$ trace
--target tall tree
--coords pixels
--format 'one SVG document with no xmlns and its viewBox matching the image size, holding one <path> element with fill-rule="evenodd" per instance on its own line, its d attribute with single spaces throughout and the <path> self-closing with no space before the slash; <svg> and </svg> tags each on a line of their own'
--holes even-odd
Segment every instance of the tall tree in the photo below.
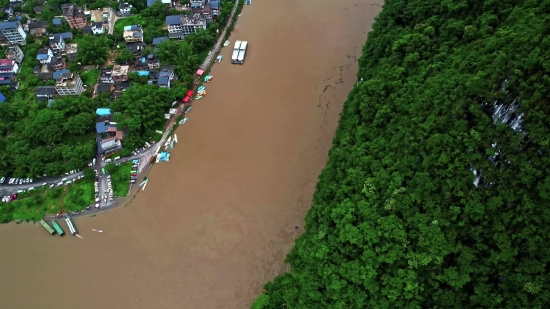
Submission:
<svg viewBox="0 0 550 309">
<path fill-rule="evenodd" d="M 108 39 L 104 37 L 84 36 L 82 40 L 79 42 L 78 46 L 77 61 L 82 63 L 83 65 L 87 65 L 91 64 L 100 65 L 104 64 L 106 61 L 108 56 L 109 46 L 110 45 Z"/>
</svg>

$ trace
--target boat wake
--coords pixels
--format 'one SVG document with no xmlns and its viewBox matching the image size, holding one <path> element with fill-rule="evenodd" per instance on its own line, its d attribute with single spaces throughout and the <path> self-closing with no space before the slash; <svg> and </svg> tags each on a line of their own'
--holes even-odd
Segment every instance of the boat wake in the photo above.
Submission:
<svg viewBox="0 0 550 309">
<path fill-rule="evenodd" d="M 77 234 L 75 234 L 75 236 L 81 239 L 85 239 L 84 238 Z"/>
</svg>

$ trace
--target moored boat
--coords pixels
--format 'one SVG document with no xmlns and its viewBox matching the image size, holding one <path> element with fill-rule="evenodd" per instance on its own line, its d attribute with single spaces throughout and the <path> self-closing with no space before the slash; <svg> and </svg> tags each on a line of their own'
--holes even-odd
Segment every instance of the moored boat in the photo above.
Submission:
<svg viewBox="0 0 550 309">
<path fill-rule="evenodd" d="M 104 232 L 103 231 L 98 229 L 92 229 L 92 231 L 100 233 Z"/>
<path fill-rule="evenodd" d="M 65 235 L 63 230 L 57 222 L 54 219 L 51 223 L 56 232 L 61 236 Z"/>
<path fill-rule="evenodd" d="M 230 43 L 230 41 L 228 40 L 226 40 L 223 45 L 225 47 L 229 45 Z"/>
<path fill-rule="evenodd" d="M 52 228 L 46 221 L 42 220 L 41 219 L 39 223 L 52 235 L 55 233 L 54 229 L 52 229 Z"/>
</svg>

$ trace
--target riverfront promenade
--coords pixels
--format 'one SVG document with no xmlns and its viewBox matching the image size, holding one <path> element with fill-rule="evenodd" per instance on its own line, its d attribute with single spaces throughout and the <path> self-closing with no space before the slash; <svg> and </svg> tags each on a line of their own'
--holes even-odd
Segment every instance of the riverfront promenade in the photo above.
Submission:
<svg viewBox="0 0 550 309">
<path fill-rule="evenodd" d="M 110 163 L 121 163 L 136 159 L 142 161 L 146 161 L 144 165 L 140 165 L 139 175 L 138 179 L 142 179 L 149 171 L 146 167 L 150 158 L 159 147 L 162 147 L 171 133 L 178 116 L 184 108 L 185 104 L 181 104 L 178 108 L 178 112 L 173 115 L 167 122 L 161 140 L 137 155 L 122 158 Z M 0 196 L 10 195 L 20 190 L 27 190 L 32 187 L 38 188 L 43 185 L 48 186 L 59 183 L 61 179 L 74 180 L 83 174 L 79 172 L 74 174 L 55 178 L 48 178 L 40 179 L 33 183 L 18 185 L 0 185 Z M 215 45 L 199 68 L 206 71 L 210 66 L 222 47 L 228 29 L 232 22 L 240 2 L 236 2 L 232 10 L 229 18 Z M 109 202 L 105 205 L 101 202 L 101 209 L 94 209 L 80 213 L 81 216 L 94 214 L 112 209 L 119 205 L 124 204 L 135 196 L 137 192 L 124 198 L 119 198 L 112 202 Z M 97 160 L 94 170 L 101 170 L 107 163 Z M 200 77 L 195 79 L 192 89 L 195 92 L 200 83 Z M 105 187 L 105 177 L 101 177 L 101 188 Z M 55 216 L 48 215 L 47 218 L 54 218 Z M 146 172 L 142 173 L 142 168 Z"/>
</svg>

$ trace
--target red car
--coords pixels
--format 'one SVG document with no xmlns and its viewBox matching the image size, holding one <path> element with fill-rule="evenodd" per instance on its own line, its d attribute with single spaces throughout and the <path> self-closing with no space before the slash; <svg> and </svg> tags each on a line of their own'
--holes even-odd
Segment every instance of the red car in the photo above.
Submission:
<svg viewBox="0 0 550 309">
<path fill-rule="evenodd" d="M 131 174 L 131 176 L 136 177 L 138 175 L 134 173 L 135 174 Z"/>
</svg>

